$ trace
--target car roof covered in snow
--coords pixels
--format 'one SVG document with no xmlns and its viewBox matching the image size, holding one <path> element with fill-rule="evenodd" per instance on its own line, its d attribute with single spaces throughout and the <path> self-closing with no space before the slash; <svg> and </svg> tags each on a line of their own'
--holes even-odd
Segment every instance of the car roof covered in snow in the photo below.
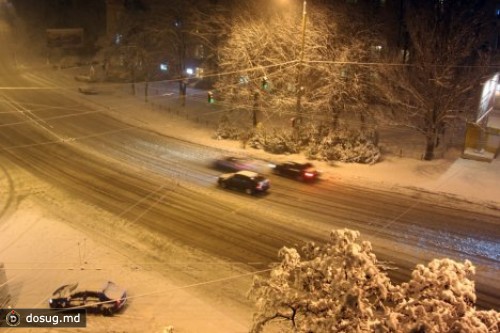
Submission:
<svg viewBox="0 0 500 333">
<path fill-rule="evenodd" d="M 259 174 L 255 172 L 246 170 L 243 170 L 236 173 L 237 174 L 238 174 L 246 176 L 250 178 L 254 178 L 259 176 Z"/>
<path fill-rule="evenodd" d="M 53 296 L 60 297 L 68 297 L 77 292 L 87 291 L 102 292 L 110 299 L 120 299 L 124 294 L 126 290 L 110 281 L 94 281 L 89 283 L 85 282 L 81 284 L 77 282 L 61 286 L 53 292 Z"/>
</svg>

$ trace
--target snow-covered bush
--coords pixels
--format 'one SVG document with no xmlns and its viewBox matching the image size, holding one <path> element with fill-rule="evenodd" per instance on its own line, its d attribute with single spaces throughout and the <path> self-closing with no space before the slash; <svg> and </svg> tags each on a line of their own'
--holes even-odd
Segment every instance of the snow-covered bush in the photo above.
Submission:
<svg viewBox="0 0 500 333">
<path fill-rule="evenodd" d="M 227 116 L 222 116 L 219 121 L 218 126 L 215 132 L 214 137 L 217 139 L 235 140 L 239 140 L 246 135 L 245 134 L 249 132 L 249 129 L 240 127 L 235 124 L 231 123 Z"/>
<path fill-rule="evenodd" d="M 247 143 L 250 147 L 258 149 L 262 149 L 268 152 L 275 154 L 279 154 L 296 153 L 300 150 L 299 146 L 294 138 L 293 139 L 292 133 L 281 129 L 272 129 L 271 131 L 267 131 L 259 125 L 252 133 Z"/>
<path fill-rule="evenodd" d="M 441 332 L 499 332 L 499 313 L 495 311 L 477 311 L 474 306 L 475 297 L 474 284 L 470 278 L 474 273 L 474 267 L 470 262 L 458 263 L 450 259 L 434 260 L 426 266 L 418 265 L 414 271 L 409 282 L 394 286 L 379 264 L 369 242 L 359 240 L 359 232 L 345 229 L 332 231 L 328 242 L 323 245 L 308 243 L 300 250 L 284 247 L 279 252 L 280 262 L 273 268 L 268 277 L 255 277 L 249 296 L 256 303 L 257 308 L 251 333 L 263 332 L 269 322 L 279 322 L 281 332 L 418 332 L 426 333 Z"/>
<path fill-rule="evenodd" d="M 470 278 L 475 274 L 475 268 L 468 259 L 462 264 L 449 259 L 435 259 L 426 266 L 418 265 L 412 273 L 411 280 L 401 285 L 402 291 L 406 296 L 406 300 L 397 304 L 392 310 L 398 314 L 399 329 L 403 332 L 416 332 L 424 330 L 428 332 L 499 332 L 499 312 L 494 312 L 475 311 L 474 304 L 476 299 L 474 282 Z"/>
<path fill-rule="evenodd" d="M 241 140 L 244 147 L 248 146 L 257 149 L 262 149 L 268 152 L 276 154 L 285 154 L 296 153 L 303 151 L 308 158 L 315 160 L 350 162 L 369 164 L 376 163 L 380 158 L 381 154 L 379 149 L 376 145 L 376 135 L 370 131 L 366 133 L 359 130 L 347 128 L 339 128 L 334 130 L 324 124 L 308 124 L 297 133 L 290 129 L 275 128 L 271 129 L 266 129 L 261 126 L 251 129 L 239 128 L 229 123 L 228 119 L 223 117 L 220 122 L 215 135 L 219 139 Z"/>
<path fill-rule="evenodd" d="M 355 130 L 347 128 L 332 130 L 327 130 L 323 127 L 319 127 L 315 132 L 311 132 L 311 139 L 308 140 L 309 144 L 306 149 L 306 153 L 309 158 L 328 161 L 337 161 L 370 164 L 376 163 L 380 158 L 380 151 L 373 141 L 374 136 L 371 132 L 367 134 L 359 130 Z"/>
</svg>

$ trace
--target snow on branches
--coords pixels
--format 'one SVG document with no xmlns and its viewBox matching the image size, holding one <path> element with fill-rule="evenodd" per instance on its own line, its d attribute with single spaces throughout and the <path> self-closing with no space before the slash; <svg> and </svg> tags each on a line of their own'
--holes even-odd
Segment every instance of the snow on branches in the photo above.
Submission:
<svg viewBox="0 0 500 333">
<path fill-rule="evenodd" d="M 434 260 L 426 266 L 418 265 L 413 272 L 409 282 L 398 285 L 394 285 L 378 263 L 375 255 L 369 242 L 359 240 L 360 235 L 358 231 L 345 229 L 332 231 L 329 240 L 326 244 L 320 245 L 310 242 L 299 250 L 285 247 L 279 251 L 280 263 L 276 264 L 267 278 L 256 277 L 248 296 L 256 302 L 257 308 L 251 333 L 264 332 L 265 328 L 277 323 L 283 332 L 464 332 L 499 332 L 499 313 L 495 311 L 477 311 L 474 306 L 475 299 L 474 282 L 470 279 L 474 274 L 474 266 L 468 261 L 458 263 L 450 259 Z"/>
</svg>

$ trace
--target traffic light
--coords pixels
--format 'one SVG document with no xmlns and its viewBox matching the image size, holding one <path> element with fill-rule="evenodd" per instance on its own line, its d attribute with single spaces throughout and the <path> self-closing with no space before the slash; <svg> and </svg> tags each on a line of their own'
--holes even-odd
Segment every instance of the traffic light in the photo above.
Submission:
<svg viewBox="0 0 500 333">
<path fill-rule="evenodd" d="M 268 79 L 265 75 L 262 79 L 262 84 L 261 86 L 263 90 L 267 90 L 269 88 L 269 84 Z"/>
<path fill-rule="evenodd" d="M 215 101 L 213 93 L 210 90 L 208 93 L 208 103 L 213 104 Z"/>
</svg>

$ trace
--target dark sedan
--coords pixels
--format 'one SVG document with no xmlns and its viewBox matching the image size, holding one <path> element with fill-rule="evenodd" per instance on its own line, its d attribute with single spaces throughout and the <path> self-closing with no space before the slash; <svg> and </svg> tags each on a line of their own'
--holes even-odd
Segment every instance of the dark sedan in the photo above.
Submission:
<svg viewBox="0 0 500 333">
<path fill-rule="evenodd" d="M 218 185 L 223 188 L 227 188 L 242 191 L 248 194 L 253 194 L 266 192 L 270 188 L 269 180 L 255 172 L 245 170 L 234 173 L 230 173 L 219 176 L 218 181 Z"/>
<path fill-rule="evenodd" d="M 78 284 L 64 285 L 54 291 L 53 296 L 49 301 L 49 306 L 52 308 L 85 308 L 88 312 L 102 314 L 106 316 L 112 316 L 123 308 L 127 299 L 127 294 L 125 290 L 109 280 L 102 285 L 97 287 L 91 287 L 91 286 L 80 288 Z"/>
<path fill-rule="evenodd" d="M 220 170 L 232 172 L 240 171 L 245 170 L 253 170 L 255 167 L 255 163 L 253 160 L 242 157 L 226 156 L 215 160 L 213 163 L 213 167 Z"/>
<path fill-rule="evenodd" d="M 320 173 L 316 170 L 312 163 L 308 163 L 286 162 L 287 163 L 282 163 L 275 166 L 273 170 L 273 173 L 286 177 L 296 179 L 302 181 L 313 181 L 318 179 Z"/>
</svg>

